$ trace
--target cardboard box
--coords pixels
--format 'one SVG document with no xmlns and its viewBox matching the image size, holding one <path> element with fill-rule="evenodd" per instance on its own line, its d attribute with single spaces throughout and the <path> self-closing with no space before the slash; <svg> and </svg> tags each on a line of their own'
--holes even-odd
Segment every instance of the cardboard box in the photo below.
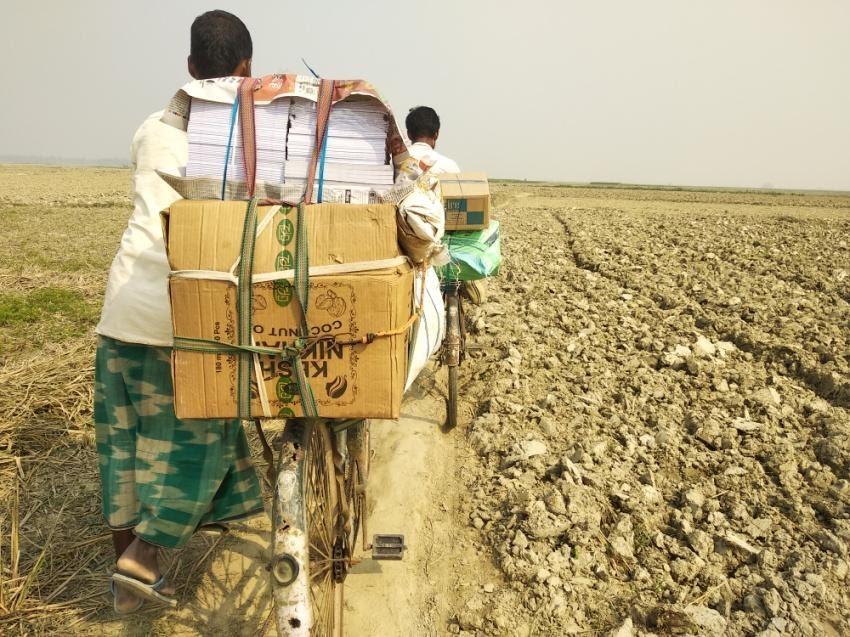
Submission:
<svg viewBox="0 0 850 637">
<path fill-rule="evenodd" d="M 378 262 L 378 266 L 362 272 L 343 272 L 311 277 L 307 316 L 312 335 L 350 340 L 371 333 L 391 331 L 407 323 L 412 311 L 413 270 L 398 254 L 394 205 L 368 205 L 322 204 L 306 208 L 310 267 Z M 337 344 L 330 340 L 314 340 L 301 361 L 323 418 L 399 418 L 407 363 L 409 336 L 405 333 L 354 346 Z M 164 216 L 169 259 L 173 270 L 228 272 L 238 256 L 246 202 L 179 201 Z M 226 353 L 204 353 L 174 349 L 172 363 L 177 417 L 184 418 L 228 418 L 237 416 L 237 355 Z M 179 275 L 179 271 L 170 281 L 174 335 L 235 343 L 237 331 L 236 288 L 232 281 Z M 298 307 L 291 275 L 278 280 L 254 282 L 253 291 L 253 333 L 255 345 L 274 347 L 292 343 L 297 335 Z M 254 357 L 254 380 L 251 411 L 253 417 L 293 417 L 303 415 L 297 391 L 292 381 L 289 361 L 277 357 L 258 355 Z M 257 218 L 261 220 L 273 213 L 256 239 L 254 277 L 291 269 L 290 256 L 280 256 L 287 251 L 294 258 L 294 234 L 286 221 L 294 222 L 295 210 L 262 207 Z"/>
<path fill-rule="evenodd" d="M 489 185 L 485 173 L 447 173 L 438 175 L 440 183 L 446 216 L 446 230 L 475 230 L 487 228 L 489 224 L 490 202 Z"/>
<path fill-rule="evenodd" d="M 361 205 L 343 204 L 319 204 L 306 207 L 307 241 L 310 267 L 352 263 L 395 258 L 401 255 L 397 240 L 396 207 L 388 204 Z M 247 204 L 243 201 L 204 201 L 178 200 L 163 215 L 169 262 L 172 270 L 205 270 L 228 271 L 238 259 Z M 290 269 L 294 265 L 296 208 L 280 208 L 256 239 L 254 257 L 254 274 L 260 274 Z M 260 206 L 257 217 L 259 225 L 276 206 Z"/>
</svg>

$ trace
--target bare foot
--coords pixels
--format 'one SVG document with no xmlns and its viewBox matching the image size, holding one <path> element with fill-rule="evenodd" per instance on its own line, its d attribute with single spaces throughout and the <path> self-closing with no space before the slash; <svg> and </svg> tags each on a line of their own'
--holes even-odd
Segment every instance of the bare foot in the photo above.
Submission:
<svg viewBox="0 0 850 637">
<path fill-rule="evenodd" d="M 155 584 L 161 576 L 157 558 L 158 548 L 137 537 L 123 553 L 117 562 L 118 571 L 123 574 L 136 579 L 147 584 Z M 175 588 L 170 582 L 166 583 L 159 591 L 163 596 L 174 596 Z"/>
</svg>

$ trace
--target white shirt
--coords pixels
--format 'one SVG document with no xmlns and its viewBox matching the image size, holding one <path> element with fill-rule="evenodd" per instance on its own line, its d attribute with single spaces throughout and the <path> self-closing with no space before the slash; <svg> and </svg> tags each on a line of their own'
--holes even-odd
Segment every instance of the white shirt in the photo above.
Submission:
<svg viewBox="0 0 850 637">
<path fill-rule="evenodd" d="M 101 318 L 95 332 L 126 342 L 160 346 L 172 346 L 173 338 L 168 286 L 169 266 L 166 255 L 159 213 L 181 197 L 156 174 L 155 170 L 179 168 L 186 165 L 188 157 L 188 141 L 186 132 L 160 122 L 162 111 L 148 117 L 137 130 L 131 146 L 133 174 L 134 209 L 110 269 Z"/>
<path fill-rule="evenodd" d="M 417 142 L 410 145 L 408 149 L 409 154 L 414 158 L 431 166 L 430 171 L 433 174 L 450 173 L 456 173 L 460 172 L 458 165 L 452 160 L 440 154 L 428 144 L 424 142 Z"/>
</svg>

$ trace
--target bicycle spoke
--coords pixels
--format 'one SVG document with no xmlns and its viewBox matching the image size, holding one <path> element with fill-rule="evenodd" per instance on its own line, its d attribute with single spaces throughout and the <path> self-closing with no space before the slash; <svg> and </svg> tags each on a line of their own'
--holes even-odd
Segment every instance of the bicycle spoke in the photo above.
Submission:
<svg viewBox="0 0 850 637">
<path fill-rule="evenodd" d="M 311 552 L 315 549 L 315 551 L 321 555 L 325 560 L 323 561 L 331 561 L 331 556 L 318 547 L 319 546 L 311 542 L 310 546 Z M 322 561 L 316 559 L 315 563 L 321 563 Z M 315 561 L 312 558 L 310 561 L 312 563 Z"/>
<path fill-rule="evenodd" d="M 319 635 L 329 634 L 333 624 L 328 622 L 333 619 L 333 603 L 334 585 L 328 573 L 321 581 L 311 586 L 311 595 L 314 609 L 317 611 L 314 621 L 314 632 Z"/>
<path fill-rule="evenodd" d="M 323 625 L 329 628 L 328 615 L 327 610 L 330 605 L 329 603 L 330 591 L 332 589 L 332 585 L 330 582 L 330 574 L 325 578 L 325 582 L 322 588 L 323 600 L 322 610 L 323 618 Z"/>
<path fill-rule="evenodd" d="M 324 565 L 320 568 L 316 568 L 314 576 L 313 574 L 314 579 L 318 580 L 331 570 L 330 562 L 329 564 Z"/>
<path fill-rule="evenodd" d="M 329 576 L 330 583 L 326 590 L 327 600 L 326 598 L 325 612 L 328 626 L 330 629 L 327 634 L 331 635 L 334 623 L 335 611 L 334 605 L 335 597 L 335 590 L 336 584 L 333 580 L 332 573 Z"/>
<path fill-rule="evenodd" d="M 318 435 L 314 435 L 309 442 L 311 461 L 308 473 L 308 492 L 315 495 L 308 504 L 311 547 L 327 558 L 332 550 L 328 525 L 328 516 L 327 504 L 329 497 L 329 486 L 327 482 L 327 473 L 322 471 L 326 464 L 326 460 L 319 447 Z"/>
<path fill-rule="evenodd" d="M 309 597 L 313 612 L 313 624 L 310 635 L 332 637 L 339 615 L 335 605 L 338 600 L 334 575 L 336 561 L 332 558 L 335 545 L 337 516 L 339 516 L 340 504 L 338 498 L 346 497 L 346 493 L 337 491 L 336 467 L 332 461 L 332 449 L 323 423 L 311 427 L 309 438 L 306 442 L 307 450 L 305 466 L 305 502 L 308 542 L 309 580 Z"/>
</svg>

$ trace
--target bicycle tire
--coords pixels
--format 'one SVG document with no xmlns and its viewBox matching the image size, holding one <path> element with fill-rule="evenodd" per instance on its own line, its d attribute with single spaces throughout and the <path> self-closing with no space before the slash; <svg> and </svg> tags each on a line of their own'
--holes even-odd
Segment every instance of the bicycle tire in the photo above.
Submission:
<svg viewBox="0 0 850 637">
<path fill-rule="evenodd" d="M 348 444 L 349 460 L 346 472 L 346 493 L 352 517 L 351 531 L 348 539 L 349 557 L 353 558 L 357 548 L 357 539 L 362 527 L 365 533 L 366 505 L 366 495 L 365 491 L 368 478 L 371 456 L 370 430 L 369 421 L 365 420 L 349 432 Z"/>
<path fill-rule="evenodd" d="M 333 460 L 333 445 L 328 425 L 320 420 L 295 419 L 288 422 L 284 431 L 273 504 L 272 564 L 271 571 L 278 634 L 293 637 L 342 637 L 343 584 L 334 580 L 333 573 L 334 550 L 338 545 L 338 520 L 340 507 L 340 495 Z"/>
<path fill-rule="evenodd" d="M 452 429 L 457 426 L 458 398 L 458 365 L 462 359 L 463 341 L 463 319 L 461 302 L 458 293 L 446 294 L 446 337 L 444 342 L 447 352 L 444 362 L 448 368 L 447 406 L 445 429 Z"/>
<path fill-rule="evenodd" d="M 458 398 L 458 367 L 453 365 L 448 367 L 448 387 L 447 408 L 446 429 L 452 429 L 457 426 Z"/>
</svg>

